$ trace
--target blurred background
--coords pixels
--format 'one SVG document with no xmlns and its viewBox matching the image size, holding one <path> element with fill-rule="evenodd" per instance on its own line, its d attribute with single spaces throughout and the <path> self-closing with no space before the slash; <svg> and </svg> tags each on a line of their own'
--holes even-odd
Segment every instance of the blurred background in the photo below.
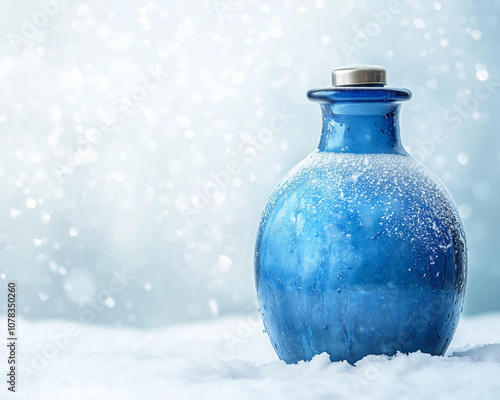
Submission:
<svg viewBox="0 0 500 400">
<path fill-rule="evenodd" d="M 319 141 L 321 121 L 319 107 L 305 99 L 307 89 L 329 85 L 332 68 L 349 63 L 381 64 L 388 69 L 389 85 L 409 88 L 415 97 L 402 107 L 403 144 L 445 183 L 455 199 L 465 223 L 469 249 L 469 277 L 464 313 L 475 314 L 500 310 L 500 273 L 497 256 L 499 225 L 500 141 L 497 128 L 500 94 L 500 1 L 479 2 L 459 1 L 266 1 L 240 0 L 198 1 L 110 1 L 27 0 L 4 3 L 0 21 L 0 279 L 18 281 L 18 305 L 23 316 L 32 319 L 70 319 L 102 324 L 151 327 L 256 310 L 252 250 L 260 214 L 273 188 L 290 168 L 315 149 Z"/>
</svg>

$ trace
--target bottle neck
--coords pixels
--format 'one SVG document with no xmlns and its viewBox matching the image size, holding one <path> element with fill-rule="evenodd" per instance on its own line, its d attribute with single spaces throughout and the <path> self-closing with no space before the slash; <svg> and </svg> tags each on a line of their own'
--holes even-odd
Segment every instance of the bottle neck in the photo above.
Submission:
<svg viewBox="0 0 500 400">
<path fill-rule="evenodd" d="M 399 115 L 401 103 L 411 98 L 411 92 L 406 89 L 388 88 L 377 86 L 369 87 L 340 87 L 313 89 L 309 91 L 307 95 L 310 100 L 320 104 L 322 112 L 322 133 L 318 151 L 344 153 L 384 153 L 408 155 L 401 142 L 399 126 Z"/>
<path fill-rule="evenodd" d="M 321 139 L 318 147 L 320 151 L 346 153 L 390 153 L 407 155 L 400 138 L 399 119 L 400 103 L 360 103 L 338 102 L 334 103 L 321 104 L 322 118 L 322 128 Z"/>
</svg>

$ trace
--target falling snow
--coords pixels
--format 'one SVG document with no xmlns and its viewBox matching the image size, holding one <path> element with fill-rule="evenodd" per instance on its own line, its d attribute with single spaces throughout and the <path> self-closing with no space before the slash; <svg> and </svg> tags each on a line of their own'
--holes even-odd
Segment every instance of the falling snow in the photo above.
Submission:
<svg viewBox="0 0 500 400">
<path fill-rule="evenodd" d="M 470 296 L 466 297 L 465 312 L 473 313 L 499 308 L 496 247 L 500 223 L 497 210 L 500 160 L 496 119 L 498 104 L 498 55 L 495 39 L 500 35 L 500 2 L 406 1 L 382 23 L 390 2 L 316 1 L 309 4 L 288 0 L 279 2 L 245 1 L 201 1 L 193 8 L 186 2 L 140 2 L 115 0 L 106 2 L 67 2 L 30 37 L 14 45 L 8 34 L 22 35 L 23 22 L 43 10 L 38 3 L 13 5 L 2 17 L 3 43 L 0 49 L 0 128 L 0 177 L 2 184 L 0 222 L 1 280 L 16 279 L 22 288 L 25 318 L 76 318 L 94 304 L 92 323 L 156 327 L 170 323 L 248 311 L 256 307 L 253 268 L 254 239 L 261 211 L 270 193 L 290 168 L 308 155 L 318 145 L 321 120 L 316 106 L 305 99 L 306 90 L 329 84 L 331 68 L 349 63 L 382 64 L 389 70 L 390 86 L 410 88 L 414 96 L 401 110 L 402 139 L 407 148 L 445 183 L 455 199 L 465 223 L 471 259 Z M 119 291 L 114 291 L 116 273 L 132 277 Z M 276 121 L 283 112 L 292 116 L 283 126 Z M 356 38 L 361 29 L 368 35 L 363 43 Z"/>
</svg>

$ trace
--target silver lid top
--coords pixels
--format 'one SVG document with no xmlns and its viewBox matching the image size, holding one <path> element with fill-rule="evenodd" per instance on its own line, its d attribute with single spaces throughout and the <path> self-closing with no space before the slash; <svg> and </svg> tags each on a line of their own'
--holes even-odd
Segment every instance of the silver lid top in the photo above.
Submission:
<svg viewBox="0 0 500 400">
<path fill-rule="evenodd" d="M 333 86 L 360 86 L 383 85 L 387 85 L 386 74 L 386 70 L 384 67 L 373 65 L 348 65 L 343 67 L 335 68 L 332 73 L 332 82 Z"/>
</svg>

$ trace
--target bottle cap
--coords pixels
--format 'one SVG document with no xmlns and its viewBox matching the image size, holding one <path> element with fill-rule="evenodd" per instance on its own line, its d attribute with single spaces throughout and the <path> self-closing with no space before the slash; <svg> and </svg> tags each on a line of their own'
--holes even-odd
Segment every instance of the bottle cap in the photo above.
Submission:
<svg viewBox="0 0 500 400">
<path fill-rule="evenodd" d="M 373 65 L 348 65 L 343 67 L 335 68 L 332 73 L 332 82 L 333 86 L 383 86 L 387 84 L 386 75 L 386 70 L 384 67 Z"/>
</svg>

